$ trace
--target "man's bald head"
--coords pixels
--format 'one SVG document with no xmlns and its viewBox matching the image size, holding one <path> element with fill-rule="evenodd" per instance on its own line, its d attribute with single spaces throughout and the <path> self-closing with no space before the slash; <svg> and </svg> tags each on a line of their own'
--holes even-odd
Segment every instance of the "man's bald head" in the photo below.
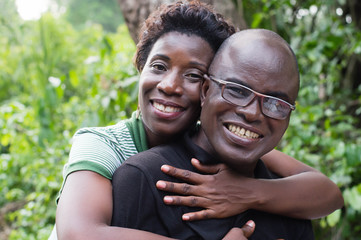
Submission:
<svg viewBox="0 0 361 240">
<path fill-rule="evenodd" d="M 273 149 L 281 139 L 288 126 L 290 115 L 298 93 L 299 83 L 299 77 L 296 59 L 293 52 L 287 43 L 277 34 L 267 30 L 259 29 L 255 30 L 244 30 L 233 35 L 225 41 L 217 52 L 211 64 L 209 71 L 210 78 L 207 78 L 203 85 L 201 98 L 202 110 L 200 118 L 203 132 L 209 142 L 203 147 L 212 146 L 211 152 L 215 153 L 222 161 L 241 172 L 248 175 L 253 172 L 257 159 Z"/>
<path fill-rule="evenodd" d="M 281 73 L 289 80 L 288 85 L 294 89 L 294 101 L 298 93 L 299 85 L 299 74 L 297 60 L 294 53 L 288 43 L 276 33 L 272 31 L 264 29 L 251 29 L 238 32 L 234 34 L 225 41 L 217 52 L 211 65 L 209 71 L 210 75 L 217 76 L 222 79 L 223 75 L 238 68 L 246 67 L 254 70 L 256 76 L 259 74 L 268 74 L 270 81 L 273 75 Z M 232 66 L 228 66 L 231 62 Z"/>
</svg>

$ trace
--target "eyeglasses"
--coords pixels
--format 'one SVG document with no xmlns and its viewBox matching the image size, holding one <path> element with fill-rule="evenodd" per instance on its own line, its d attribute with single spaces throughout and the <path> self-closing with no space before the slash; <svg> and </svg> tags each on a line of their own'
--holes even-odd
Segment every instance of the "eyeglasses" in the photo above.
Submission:
<svg viewBox="0 0 361 240">
<path fill-rule="evenodd" d="M 222 89 L 221 96 L 228 102 L 234 105 L 245 107 L 251 103 L 256 96 L 261 100 L 261 107 L 262 113 L 271 118 L 281 120 L 285 119 L 289 115 L 292 110 L 295 110 L 295 106 L 281 99 L 275 97 L 262 94 L 255 91 L 243 85 L 214 78 L 210 76 L 210 79 L 219 84 L 222 85 Z"/>
</svg>

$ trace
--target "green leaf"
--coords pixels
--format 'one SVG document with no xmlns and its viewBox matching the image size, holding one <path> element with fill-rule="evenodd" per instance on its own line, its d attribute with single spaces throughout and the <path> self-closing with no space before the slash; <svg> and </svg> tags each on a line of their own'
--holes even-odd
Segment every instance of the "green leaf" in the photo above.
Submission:
<svg viewBox="0 0 361 240">
<path fill-rule="evenodd" d="M 71 83 L 73 87 L 77 87 L 79 84 L 79 79 L 77 74 L 75 70 L 70 70 L 69 73 L 70 83 Z"/>
<path fill-rule="evenodd" d="M 253 15 L 253 20 L 251 26 L 253 28 L 258 28 L 263 18 L 263 14 L 259 13 L 257 13 Z"/>
<path fill-rule="evenodd" d="M 8 146 L 10 142 L 11 136 L 10 134 L 6 134 L 2 135 L 0 140 L 1 140 L 0 142 L 2 146 Z"/>
<path fill-rule="evenodd" d="M 339 209 L 335 211 L 326 217 L 328 225 L 331 227 L 333 227 L 340 221 L 341 215 L 341 210 Z"/>
<path fill-rule="evenodd" d="M 346 189 L 344 192 L 344 194 L 345 202 L 349 204 L 351 208 L 352 208 L 357 211 L 361 211 L 361 184 L 357 185 L 359 186 L 352 187 L 351 189 Z"/>
</svg>

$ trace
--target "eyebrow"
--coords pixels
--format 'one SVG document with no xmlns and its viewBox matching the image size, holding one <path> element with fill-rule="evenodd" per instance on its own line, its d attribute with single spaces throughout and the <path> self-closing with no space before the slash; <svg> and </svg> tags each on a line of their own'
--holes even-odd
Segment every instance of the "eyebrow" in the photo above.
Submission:
<svg viewBox="0 0 361 240">
<path fill-rule="evenodd" d="M 284 100 L 288 102 L 290 102 L 290 98 L 286 93 L 279 91 L 272 91 L 270 92 L 264 92 L 266 93 L 259 92 L 261 93 L 265 95 L 276 97 Z M 232 78 L 230 79 L 225 80 L 236 84 L 240 84 L 249 88 L 255 91 L 253 88 L 243 81 L 239 79 Z M 257 91 L 258 92 L 260 91 Z"/>
<path fill-rule="evenodd" d="M 170 61 L 171 60 L 167 55 L 161 54 L 156 54 L 151 58 L 152 62 L 155 58 L 162 58 L 162 59 Z M 190 61 L 189 64 L 191 65 L 195 65 L 203 67 L 207 69 L 208 68 L 207 65 L 204 64 L 196 61 Z"/>
<path fill-rule="evenodd" d="M 154 60 L 156 58 L 161 58 L 166 60 L 170 60 L 170 59 L 167 55 L 161 54 L 156 54 L 152 56 L 151 60 Z"/>
<path fill-rule="evenodd" d="M 196 65 L 201 66 L 207 69 L 208 67 L 204 64 L 199 62 L 193 61 L 188 62 L 192 65 Z"/>
</svg>

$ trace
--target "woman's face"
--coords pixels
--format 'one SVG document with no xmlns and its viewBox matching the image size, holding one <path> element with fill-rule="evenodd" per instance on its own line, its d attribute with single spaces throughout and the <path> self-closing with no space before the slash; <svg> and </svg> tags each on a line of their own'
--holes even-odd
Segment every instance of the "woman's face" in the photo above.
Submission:
<svg viewBox="0 0 361 240">
<path fill-rule="evenodd" d="M 200 109 L 200 92 L 204 74 L 206 73 L 214 55 L 213 51 L 209 44 L 201 38 L 195 35 L 188 35 L 175 32 L 171 32 L 165 34 L 156 41 L 148 57 L 145 65 L 140 77 L 139 96 L 139 103 L 146 132 L 149 147 L 164 143 L 187 130 L 199 117 Z"/>
</svg>

